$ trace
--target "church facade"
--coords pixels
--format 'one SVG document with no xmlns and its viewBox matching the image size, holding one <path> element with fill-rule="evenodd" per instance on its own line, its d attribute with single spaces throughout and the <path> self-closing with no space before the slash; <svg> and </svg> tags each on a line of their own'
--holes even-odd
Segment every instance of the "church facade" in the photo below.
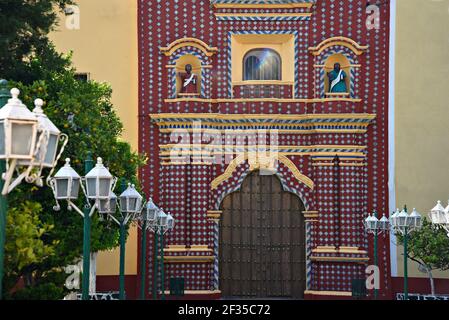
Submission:
<svg viewBox="0 0 449 320">
<path fill-rule="evenodd" d="M 139 4 L 139 149 L 148 155 L 148 165 L 139 172 L 145 193 L 175 218 L 175 228 L 167 234 L 165 243 L 166 289 L 173 277 L 184 277 L 186 293 L 205 297 L 278 298 L 350 297 L 353 281 L 366 278 L 366 268 L 373 263 L 372 241 L 364 230 L 363 222 L 368 212 L 388 213 L 388 140 L 389 0 L 378 6 L 374 21 L 365 1 L 297 0 L 238 1 L 234 0 L 151 1 L 141 0 Z M 388 298 L 391 294 L 389 236 L 379 238 L 380 297 Z M 148 245 L 148 289 L 153 287 L 153 239 L 151 235 Z"/>
</svg>

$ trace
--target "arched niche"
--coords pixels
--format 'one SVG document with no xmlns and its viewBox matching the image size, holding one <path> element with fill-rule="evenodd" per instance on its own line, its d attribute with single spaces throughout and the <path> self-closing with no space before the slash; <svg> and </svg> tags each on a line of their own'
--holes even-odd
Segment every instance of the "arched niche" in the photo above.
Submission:
<svg viewBox="0 0 449 320">
<path fill-rule="evenodd" d="M 361 57 L 368 50 L 368 46 L 361 45 L 349 38 L 343 37 L 333 37 L 323 41 L 315 47 L 310 47 L 309 50 L 314 57 L 315 79 L 315 94 L 317 98 L 329 97 L 330 98 L 340 98 L 344 99 L 348 98 L 355 99 L 359 99 L 360 83 L 360 71 L 365 60 Z M 339 62 L 342 66 L 347 76 L 347 93 L 329 93 L 329 81 L 327 73 L 332 70 L 334 62 Z"/>
<path fill-rule="evenodd" d="M 339 96 L 344 95 L 349 95 L 350 86 L 351 82 L 351 64 L 347 57 L 340 53 L 329 56 L 325 63 L 324 68 L 324 82 L 325 94 L 326 96 L 339 95 Z M 342 69 L 346 74 L 346 83 L 347 93 L 330 93 L 329 90 L 330 85 L 329 80 L 328 73 L 332 71 L 334 68 L 335 63 L 339 63 Z"/>
<path fill-rule="evenodd" d="M 178 59 L 175 66 L 176 74 L 176 91 L 178 96 L 183 97 L 190 97 L 201 96 L 202 67 L 200 59 L 194 55 L 190 54 L 185 54 Z M 192 71 L 197 77 L 197 94 L 187 94 L 181 93 L 182 85 L 182 80 L 178 73 L 185 73 L 185 68 L 189 63 L 192 67 Z"/>
</svg>

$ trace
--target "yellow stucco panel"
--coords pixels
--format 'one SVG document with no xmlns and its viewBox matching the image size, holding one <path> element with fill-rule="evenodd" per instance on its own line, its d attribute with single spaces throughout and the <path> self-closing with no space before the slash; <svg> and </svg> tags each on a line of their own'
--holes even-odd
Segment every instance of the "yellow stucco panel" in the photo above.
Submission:
<svg viewBox="0 0 449 320">
<path fill-rule="evenodd" d="M 112 101 L 124 126 L 123 139 L 130 143 L 134 151 L 138 149 L 138 67 L 137 18 L 137 1 L 119 0 L 76 0 L 79 10 L 79 28 L 70 29 L 65 26 L 68 18 L 61 14 L 58 28 L 49 35 L 59 52 L 68 53 L 73 50 L 73 61 L 78 73 L 89 73 L 92 80 L 109 83 L 113 88 Z M 97 258 L 97 275 L 117 275 L 119 271 L 119 256 L 118 249 L 110 252 L 100 253 Z M 126 248 L 126 274 L 137 274 L 137 229 L 131 228 Z"/>
<path fill-rule="evenodd" d="M 425 217 L 438 200 L 446 201 L 449 196 L 448 180 L 449 182 L 448 158 L 449 143 L 446 119 L 449 119 L 449 94 L 448 88 L 449 62 L 449 1 L 397 0 L 396 37 L 396 50 L 395 139 L 396 156 L 395 163 L 396 176 L 395 181 L 397 206 L 407 205 L 416 208 Z M 413 277 L 428 277 L 418 271 L 416 263 L 409 260 L 409 275 Z M 398 274 L 403 275 L 403 265 L 402 246 L 398 248 Z M 434 278 L 449 277 L 449 272 L 433 272 Z"/>
</svg>

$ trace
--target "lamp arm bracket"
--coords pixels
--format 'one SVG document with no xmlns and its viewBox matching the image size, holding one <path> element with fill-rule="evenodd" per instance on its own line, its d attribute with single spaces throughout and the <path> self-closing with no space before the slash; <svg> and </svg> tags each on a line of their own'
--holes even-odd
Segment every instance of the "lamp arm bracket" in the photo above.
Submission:
<svg viewBox="0 0 449 320">
<path fill-rule="evenodd" d="M 84 218 L 84 212 L 80 209 L 70 200 L 66 201 L 68 202 L 68 210 L 71 211 L 73 209 L 78 213 Z"/>
<path fill-rule="evenodd" d="M 143 230 L 143 223 L 140 223 L 138 222 L 136 223 L 138 228 L 141 230 Z M 154 232 L 153 228 L 152 226 L 147 224 L 146 230 L 152 230 Z"/>
<path fill-rule="evenodd" d="M 113 181 L 111 189 L 112 192 L 115 188 L 118 180 L 118 178 L 117 177 L 113 177 Z"/>
<path fill-rule="evenodd" d="M 16 187 L 26 178 L 27 174 L 28 173 L 24 172 L 18 176 L 14 181 L 12 181 L 8 187 L 8 188 L 5 195 L 10 193 Z"/>
<path fill-rule="evenodd" d="M 449 226 L 447 225 L 442 225 L 442 227 L 445 231 L 449 233 Z"/>
<path fill-rule="evenodd" d="M 59 138 L 59 141 L 62 141 L 63 143 L 59 152 L 54 162 L 51 170 L 47 178 L 46 179 L 46 183 L 50 188 L 50 181 L 52 177 L 54 171 L 58 162 L 64 151 L 69 139 L 67 134 L 61 134 Z"/>
<path fill-rule="evenodd" d="M 44 167 L 44 162 L 45 156 L 47 152 L 48 147 L 48 143 L 50 140 L 50 133 L 51 132 L 47 131 L 45 133 L 45 141 L 43 151 L 42 153 L 44 158 L 42 159 L 40 159 L 40 165 L 39 170 L 35 177 L 33 179 L 36 184 L 41 187 L 42 187 L 43 183 L 42 184 L 42 179 L 41 175 Z M 39 156 L 37 153 L 36 157 Z"/>
<path fill-rule="evenodd" d="M 33 158 L 30 162 L 28 169 L 26 170 L 27 174 L 24 180 L 28 183 L 35 183 L 39 186 L 42 186 L 42 180 L 41 176 L 43 168 L 44 159 L 38 158 L 43 154 L 45 158 L 45 156 L 49 139 L 50 133 L 47 129 L 39 137 L 33 154 Z M 40 167 L 36 173 L 32 174 L 31 173 L 33 167 Z M 44 147 L 41 151 L 41 144 Z"/>
<path fill-rule="evenodd" d="M 141 211 L 145 210 L 146 205 L 148 201 L 144 199 L 142 203 L 142 204 L 141 208 L 139 212 L 143 212 Z"/>
<path fill-rule="evenodd" d="M 2 191 L 2 195 L 6 196 L 10 191 L 9 188 L 16 166 L 17 162 L 17 159 L 13 159 L 10 164 L 7 161 L 7 171 L 4 173 L 2 178 L 5 180 L 4 186 Z"/>
<path fill-rule="evenodd" d="M 81 188 L 82 190 L 86 200 L 86 207 L 91 208 L 91 205 L 89 201 L 89 198 L 88 198 L 86 190 L 84 186 L 84 183 L 86 183 L 86 181 L 85 177 L 82 177 L 81 180 L 81 184 L 80 182 Z"/>
<path fill-rule="evenodd" d="M 51 178 L 51 180 L 49 175 L 47 178 L 47 185 L 52 191 L 56 204 L 53 208 L 55 212 L 56 211 L 60 211 L 61 209 L 60 205 L 58 201 L 55 189 L 55 179 Z"/>
<path fill-rule="evenodd" d="M 108 213 L 108 217 L 110 217 L 116 224 L 120 225 L 120 223 L 119 219 L 118 219 L 114 216 L 115 215 L 113 214 L 117 212 L 111 212 L 112 213 Z"/>
<path fill-rule="evenodd" d="M 93 217 L 91 216 L 95 213 L 95 209 L 97 209 L 98 205 L 96 202 L 91 208 L 90 212 L 89 213 L 89 217 Z"/>
<path fill-rule="evenodd" d="M 130 219 L 131 219 L 131 216 L 132 215 L 128 214 L 123 218 L 123 224 L 126 225 L 127 225 Z"/>
<path fill-rule="evenodd" d="M 116 223 L 120 226 L 121 225 L 120 221 L 111 214 L 109 214 L 109 217 Z"/>
</svg>

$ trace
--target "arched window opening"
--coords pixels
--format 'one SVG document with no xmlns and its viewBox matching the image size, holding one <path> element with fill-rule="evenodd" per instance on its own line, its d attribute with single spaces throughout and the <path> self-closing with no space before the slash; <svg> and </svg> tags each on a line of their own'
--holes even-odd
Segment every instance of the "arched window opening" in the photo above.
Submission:
<svg viewBox="0 0 449 320">
<path fill-rule="evenodd" d="M 243 63 L 244 75 L 244 81 L 257 80 L 281 80 L 282 75 L 281 74 L 282 71 L 281 66 L 281 58 L 279 54 L 274 50 L 270 49 L 255 49 L 250 51 L 245 55 Z"/>
</svg>

